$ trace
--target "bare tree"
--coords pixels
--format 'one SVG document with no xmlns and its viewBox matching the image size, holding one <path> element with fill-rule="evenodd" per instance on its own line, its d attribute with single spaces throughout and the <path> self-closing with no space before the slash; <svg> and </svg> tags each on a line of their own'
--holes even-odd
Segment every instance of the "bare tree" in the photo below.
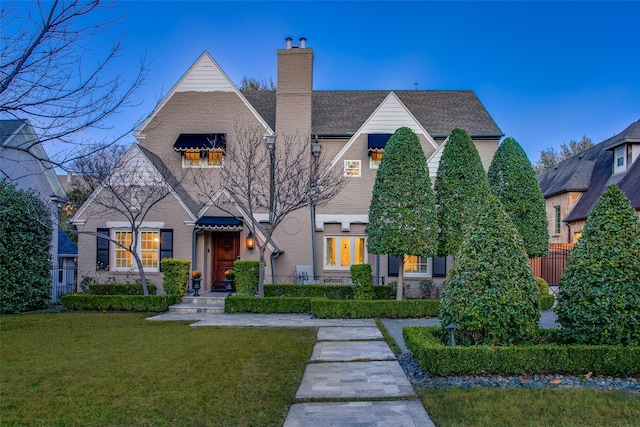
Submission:
<svg viewBox="0 0 640 427">
<path fill-rule="evenodd" d="M 257 235 L 258 226 L 254 220 L 256 213 L 269 213 L 269 223 L 260 225 L 260 230 L 264 236 L 264 241 L 256 240 L 260 263 L 258 296 L 264 296 L 265 263 L 265 250 L 272 241 L 274 232 L 287 216 L 293 212 L 311 206 L 322 206 L 335 197 L 342 188 L 345 182 L 342 171 L 338 168 L 328 168 L 329 163 L 323 158 L 318 158 L 317 165 L 312 155 L 308 137 L 296 135 L 278 135 L 273 144 L 273 149 L 268 149 L 263 128 L 235 126 L 235 139 L 228 144 L 226 165 L 221 171 L 221 188 L 226 189 L 239 204 L 245 209 L 252 220 L 247 226 L 253 235 Z M 231 202 L 219 197 L 213 201 L 217 207 L 228 212 L 233 212 Z"/>
<path fill-rule="evenodd" d="M 147 68 L 143 57 L 136 74 L 129 80 L 121 73 L 115 72 L 111 67 L 122 50 L 122 38 L 115 40 L 104 56 L 97 59 L 87 53 L 92 51 L 89 42 L 107 31 L 115 21 L 100 22 L 95 18 L 105 6 L 103 0 L 82 1 L 78 0 L 68 1 L 55 0 L 51 2 L 38 1 L 32 4 L 4 1 L 0 7 L 0 40 L 2 44 L 2 52 L 0 56 L 0 117 L 21 120 L 28 119 L 36 134 L 31 142 L 11 149 L 25 152 L 39 160 L 47 167 L 66 169 L 68 163 L 87 154 L 87 150 L 78 150 L 83 142 L 81 136 L 83 131 L 108 130 L 107 119 L 132 104 L 132 96 L 145 80 Z M 42 158 L 31 148 L 38 143 L 55 145 L 56 154 L 47 159 Z M 117 142 L 136 127 L 138 123 L 131 123 L 130 129 L 103 142 L 102 146 Z"/>
<path fill-rule="evenodd" d="M 261 80 L 251 77 L 244 76 L 241 81 L 241 86 L 240 84 L 239 90 L 243 92 L 254 91 L 276 91 L 276 86 L 271 77 L 268 81 L 264 79 Z"/>
<path fill-rule="evenodd" d="M 585 136 L 584 135 L 580 141 L 572 140 L 568 143 L 561 144 L 559 152 L 555 148 L 549 147 L 540 151 L 540 156 L 534 165 L 534 169 L 538 175 L 539 174 L 551 169 L 556 165 L 574 155 L 586 150 L 594 145 L 591 139 Z"/>
<path fill-rule="evenodd" d="M 149 213 L 158 211 L 158 204 L 178 188 L 183 177 L 177 177 L 157 156 L 135 145 L 127 153 L 115 166 L 109 161 L 98 160 L 92 163 L 86 162 L 85 166 L 93 174 L 92 178 L 99 184 L 89 199 L 91 208 L 91 215 L 123 218 L 128 224 L 127 233 L 120 236 L 110 236 L 80 229 L 76 233 L 87 234 L 106 239 L 118 247 L 128 252 L 135 263 L 141 282 L 144 294 L 148 296 L 148 289 L 145 274 L 145 263 L 136 249 L 139 247 L 140 231 L 142 225 Z M 156 258 L 149 261 L 157 264 L 161 260 Z M 81 209 L 77 215 L 83 214 Z"/>
</svg>

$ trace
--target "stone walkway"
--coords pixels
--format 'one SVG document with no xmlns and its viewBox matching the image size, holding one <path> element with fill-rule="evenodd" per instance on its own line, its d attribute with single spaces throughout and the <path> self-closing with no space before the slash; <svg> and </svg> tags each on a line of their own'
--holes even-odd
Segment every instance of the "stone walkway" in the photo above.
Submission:
<svg viewBox="0 0 640 427">
<path fill-rule="evenodd" d="M 147 319 L 153 321 L 181 320 L 195 322 L 190 326 L 318 327 L 317 341 L 296 395 L 301 402 L 291 405 L 283 427 L 321 427 L 325 426 L 358 427 L 364 426 L 381 427 L 397 427 L 434 426 L 422 404 L 418 399 L 409 381 L 376 325 L 374 319 L 312 319 L 309 315 L 281 314 L 215 314 L 199 313 L 189 314 L 167 313 Z M 326 399 L 340 399 L 334 402 L 327 402 Z M 393 338 L 402 341 L 401 335 Z"/>
</svg>

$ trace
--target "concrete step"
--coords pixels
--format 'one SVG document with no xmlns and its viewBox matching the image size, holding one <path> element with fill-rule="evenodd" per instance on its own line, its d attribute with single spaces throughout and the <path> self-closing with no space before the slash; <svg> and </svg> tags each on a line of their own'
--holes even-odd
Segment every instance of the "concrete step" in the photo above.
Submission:
<svg viewBox="0 0 640 427">
<path fill-rule="evenodd" d="M 196 297 L 192 296 L 182 296 L 182 303 L 184 304 L 207 305 L 211 305 L 220 306 L 224 307 L 224 302 L 225 296 L 200 296 Z"/>
<path fill-rule="evenodd" d="M 184 314 L 206 313 L 213 314 L 220 314 L 224 313 L 224 304 L 219 305 L 207 304 L 202 305 L 190 303 L 179 303 L 181 304 L 176 304 L 169 307 L 169 313 Z"/>
</svg>

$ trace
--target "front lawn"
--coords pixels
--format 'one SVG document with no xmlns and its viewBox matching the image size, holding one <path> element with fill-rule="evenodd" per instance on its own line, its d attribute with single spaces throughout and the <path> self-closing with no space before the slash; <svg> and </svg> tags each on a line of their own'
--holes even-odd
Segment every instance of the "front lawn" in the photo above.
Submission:
<svg viewBox="0 0 640 427">
<path fill-rule="evenodd" d="M 0 318 L 0 410 L 3 425 L 193 426 L 282 426 L 290 405 L 295 403 L 295 395 L 315 341 L 316 329 L 190 327 L 184 322 L 149 322 L 141 314 L 106 313 L 68 313 L 6 316 Z"/>
<path fill-rule="evenodd" d="M 479 387 L 468 389 L 448 389 L 430 390 L 418 389 L 418 393 L 431 418 L 437 426 L 446 427 L 515 426 L 519 427 L 558 426 L 569 427 L 632 426 L 637 425 L 640 418 L 640 394 L 620 391 L 614 392 L 584 389 L 496 389 Z"/>
</svg>

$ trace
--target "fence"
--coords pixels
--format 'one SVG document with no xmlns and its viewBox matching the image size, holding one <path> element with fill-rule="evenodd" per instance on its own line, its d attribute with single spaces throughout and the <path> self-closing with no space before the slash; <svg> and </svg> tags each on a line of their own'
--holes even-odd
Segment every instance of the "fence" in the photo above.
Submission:
<svg viewBox="0 0 640 427">
<path fill-rule="evenodd" d="M 574 245 L 567 243 L 560 243 L 558 244 L 549 244 L 549 251 L 547 256 L 543 257 L 535 258 L 531 260 L 531 266 L 534 272 L 534 276 L 543 278 L 551 286 L 557 286 L 559 283 L 569 255 Z"/>
<path fill-rule="evenodd" d="M 75 291 L 77 283 L 77 267 L 73 265 L 69 266 L 61 267 L 54 267 L 52 270 L 52 285 L 51 300 L 58 300 L 61 296 Z"/>
</svg>

